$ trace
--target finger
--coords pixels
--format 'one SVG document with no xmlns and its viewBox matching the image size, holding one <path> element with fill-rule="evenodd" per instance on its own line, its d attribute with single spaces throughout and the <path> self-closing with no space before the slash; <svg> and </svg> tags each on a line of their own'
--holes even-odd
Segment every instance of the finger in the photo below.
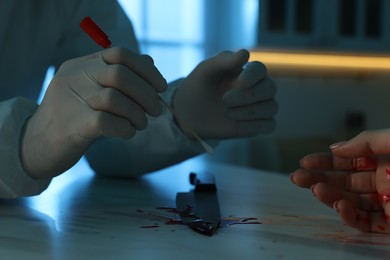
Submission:
<svg viewBox="0 0 390 260">
<path fill-rule="evenodd" d="M 113 137 L 124 138 L 129 139 L 135 135 L 136 131 L 132 124 L 130 124 L 128 120 L 113 115 L 102 111 L 95 111 L 86 118 L 86 129 L 85 136 L 81 136 L 81 137 L 90 139 L 94 139 L 101 136 L 109 137 Z"/>
<path fill-rule="evenodd" d="M 389 157 L 381 157 L 379 163 L 376 173 L 376 182 L 378 194 L 378 198 L 384 209 L 384 213 L 386 217 L 386 221 L 390 224 L 390 161 Z"/>
<path fill-rule="evenodd" d="M 125 48 L 119 47 L 114 47 L 100 52 L 105 62 L 109 64 L 121 64 L 125 66 L 130 70 L 135 72 L 141 78 L 146 81 L 158 92 L 164 92 L 167 88 L 167 83 L 161 74 L 153 64 L 153 60 L 150 56 L 144 55 L 139 55 Z"/>
<path fill-rule="evenodd" d="M 347 225 L 364 232 L 389 233 L 390 233 L 390 228 L 388 224 L 385 219 L 382 211 L 374 212 L 359 210 L 350 202 L 345 200 L 335 201 L 334 206 L 335 210 L 337 211 L 343 222 Z"/>
<path fill-rule="evenodd" d="M 229 108 L 226 110 L 225 115 L 228 119 L 235 120 L 248 120 L 265 119 L 269 119 L 273 117 L 274 117 L 278 110 L 278 105 L 276 101 L 274 100 L 269 100 L 269 101 L 257 103 L 255 104 L 244 106 L 239 107 Z"/>
<path fill-rule="evenodd" d="M 109 87 L 114 88 L 126 95 L 129 99 L 133 100 L 146 111 L 149 115 L 153 116 L 157 116 L 161 114 L 162 110 L 162 106 L 159 100 L 158 95 L 151 85 L 142 78 L 135 74 L 127 68 L 121 65 L 114 64 L 116 65 L 110 65 L 105 68 L 102 68 L 100 72 L 94 72 L 97 73 L 96 78 L 97 83 L 105 87 Z"/>
<path fill-rule="evenodd" d="M 87 104 L 86 109 L 81 110 L 79 111 L 83 113 L 77 116 L 81 117 L 85 119 L 79 133 L 80 138 L 87 140 L 93 140 L 98 137 L 103 136 L 109 137 L 130 138 L 135 135 L 136 131 L 133 124 L 131 124 L 129 120 L 107 112 L 103 111 L 97 111 L 91 106 L 88 103 L 76 90 L 75 92 L 75 87 L 70 87 L 70 94 L 74 95 L 74 99 Z M 81 91 L 85 88 L 80 88 Z"/>
<path fill-rule="evenodd" d="M 309 188 L 318 183 L 324 183 L 337 189 L 356 193 L 371 193 L 376 192 L 376 175 L 374 171 L 364 172 L 348 173 L 350 172 L 315 172 L 303 169 L 298 169 L 290 175 L 291 181 L 298 186 L 305 188 Z"/>
<path fill-rule="evenodd" d="M 241 121 L 237 121 L 237 129 L 238 135 L 240 135 L 243 137 L 252 136 L 260 134 L 267 134 L 273 132 L 276 127 L 276 123 L 274 119 L 266 119 L 264 120 L 253 120 Z"/>
<path fill-rule="evenodd" d="M 85 88 L 78 88 L 78 90 L 75 90 L 76 87 L 72 87 L 73 90 L 79 92 L 77 93 L 92 109 L 99 111 L 104 111 L 111 114 L 127 119 L 136 129 L 141 130 L 146 128 L 147 124 L 147 118 L 143 109 L 136 103 L 115 89 L 111 88 L 103 88 L 101 87 L 97 90 L 92 92 L 90 91 L 85 91 Z"/>
<path fill-rule="evenodd" d="M 343 190 L 338 189 L 333 186 L 328 185 L 324 183 L 318 183 L 311 186 L 311 191 L 316 198 L 323 203 L 329 207 L 333 207 L 335 201 L 346 200 L 353 204 L 357 208 L 362 210 L 366 210 L 375 211 L 383 210 L 381 205 L 377 197 L 376 193 L 371 193 L 361 194 L 352 192 L 348 192 Z"/>
<path fill-rule="evenodd" d="M 343 222 L 347 225 L 364 232 L 369 232 L 371 228 L 370 227 L 370 222 L 368 212 L 362 211 L 358 211 L 358 210 L 353 204 L 348 201 L 344 200 L 339 200 L 341 201 L 335 201 L 334 205 L 333 206 L 336 211 L 337 211 Z"/>
<path fill-rule="evenodd" d="M 128 139 L 134 136 L 136 132 L 136 131 L 132 124 L 131 124 L 126 120 L 113 116 L 107 113 L 102 112 L 98 118 L 97 121 L 98 127 L 99 129 L 100 127 L 102 136 L 109 137 L 116 137 Z"/>
<path fill-rule="evenodd" d="M 350 159 L 342 158 L 335 156 L 334 156 L 330 153 L 312 153 L 314 154 L 309 154 L 303 157 L 300 161 L 300 166 L 305 169 L 322 170 L 331 170 L 335 169 L 344 170 L 351 170 L 352 168 L 351 161 Z"/>
<path fill-rule="evenodd" d="M 336 156 L 331 155 L 333 154 L 328 153 L 315 153 L 304 156 L 299 163 L 301 167 L 306 169 L 323 170 L 339 170 L 362 171 L 366 171 L 375 170 L 377 166 L 376 159 L 372 157 L 347 158 Z"/>
<path fill-rule="evenodd" d="M 249 52 L 245 49 L 236 52 L 224 51 L 213 57 L 203 62 L 201 67 L 199 67 L 201 71 L 200 72 L 201 74 L 212 77 L 213 75 L 223 73 L 233 74 L 237 75 L 241 72 L 242 68 L 247 62 L 249 58 Z"/>
<path fill-rule="evenodd" d="M 152 64 L 154 65 L 154 61 L 152 57 L 146 54 L 142 54 L 141 57 L 142 57 Z"/>
<path fill-rule="evenodd" d="M 343 157 L 359 157 L 370 156 L 374 154 L 390 154 L 390 129 L 384 129 L 386 130 L 365 131 L 361 133 L 352 139 L 346 142 L 343 142 L 331 145 L 331 149 L 333 154 Z"/>
<path fill-rule="evenodd" d="M 265 65 L 260 62 L 256 61 L 247 64 L 242 71 L 239 76 L 238 81 L 238 85 L 243 88 L 248 88 L 252 87 L 257 83 L 267 77 L 267 70 L 265 66 Z"/>
<path fill-rule="evenodd" d="M 73 65 L 78 63 L 94 61 L 98 60 L 102 62 L 107 65 L 110 64 L 120 64 L 126 67 L 130 70 L 137 74 L 155 88 L 156 92 L 161 92 L 167 90 L 167 83 L 160 73 L 154 65 L 153 59 L 148 55 L 139 55 L 125 48 L 119 47 L 114 47 L 109 49 L 73 59 L 69 62 L 65 62 L 63 65 L 68 63 Z"/>
<path fill-rule="evenodd" d="M 276 84 L 267 76 L 265 79 L 259 82 L 250 88 L 241 88 L 239 87 L 233 88 L 225 92 L 222 98 L 224 104 L 230 107 L 235 107 L 242 106 L 272 99 L 275 95 L 277 90 Z"/>
</svg>

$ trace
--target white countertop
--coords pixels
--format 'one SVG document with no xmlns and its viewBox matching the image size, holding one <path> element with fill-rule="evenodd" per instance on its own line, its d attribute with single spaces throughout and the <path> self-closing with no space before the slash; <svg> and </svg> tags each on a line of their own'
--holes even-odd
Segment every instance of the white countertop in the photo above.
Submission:
<svg viewBox="0 0 390 260">
<path fill-rule="evenodd" d="M 85 164 L 81 163 L 63 175 L 56 178 L 45 192 L 36 197 L 11 200 L 0 200 L 0 259 L 171 259 L 310 259 L 390 259 L 390 235 L 367 233 L 361 233 L 343 225 L 334 211 L 318 203 L 308 190 L 300 189 L 291 184 L 288 175 L 268 172 L 223 164 L 212 163 L 198 158 L 190 160 L 178 165 L 146 176 L 138 180 L 112 179 L 94 178 L 93 173 Z M 191 187 L 188 182 L 188 173 L 206 169 L 215 175 L 217 182 L 218 194 L 222 217 L 256 218 L 262 224 L 243 224 L 220 228 L 215 235 L 208 237 L 194 232 L 185 225 L 169 225 L 164 223 L 170 218 L 177 218 L 176 214 L 159 207 L 174 208 L 176 192 L 188 191 Z"/>
</svg>

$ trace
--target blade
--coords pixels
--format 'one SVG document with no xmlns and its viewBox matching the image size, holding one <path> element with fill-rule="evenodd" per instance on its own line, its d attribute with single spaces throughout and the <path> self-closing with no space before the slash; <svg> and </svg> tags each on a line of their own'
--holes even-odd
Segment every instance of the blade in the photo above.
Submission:
<svg viewBox="0 0 390 260">
<path fill-rule="evenodd" d="M 204 191 L 200 192 L 187 192 L 185 193 L 181 192 L 177 193 L 176 200 L 176 206 L 180 216 L 185 224 L 191 227 L 190 228 L 199 233 L 210 236 L 215 233 L 219 225 L 220 221 L 220 210 L 216 191 Z"/>
</svg>

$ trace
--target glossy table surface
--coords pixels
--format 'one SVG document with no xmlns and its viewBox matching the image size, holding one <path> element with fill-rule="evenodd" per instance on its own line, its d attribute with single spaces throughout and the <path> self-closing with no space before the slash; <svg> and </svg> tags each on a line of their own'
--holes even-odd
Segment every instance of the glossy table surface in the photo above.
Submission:
<svg viewBox="0 0 390 260">
<path fill-rule="evenodd" d="M 145 176 L 137 180 L 96 178 L 88 167 L 82 162 L 61 176 L 54 179 L 49 188 L 39 196 L 10 200 L 0 199 L 0 259 L 180 259 L 355 259 L 390 259 L 390 235 L 362 233 L 343 225 L 334 211 L 318 203 L 308 190 L 298 188 L 291 184 L 288 175 L 210 162 L 203 159 L 195 158 L 175 166 Z M 170 219 L 177 220 L 177 215 L 169 209 L 175 207 L 175 197 L 177 192 L 187 191 L 191 189 L 187 174 L 205 169 L 216 176 L 222 218 L 226 220 L 253 218 L 245 223 L 221 227 L 213 236 L 209 237 L 194 232 L 183 224 L 168 224 Z"/>
</svg>

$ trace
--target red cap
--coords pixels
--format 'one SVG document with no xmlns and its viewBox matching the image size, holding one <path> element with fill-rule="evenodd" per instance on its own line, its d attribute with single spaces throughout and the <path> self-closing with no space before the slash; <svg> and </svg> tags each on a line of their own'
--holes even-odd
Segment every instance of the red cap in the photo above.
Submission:
<svg viewBox="0 0 390 260">
<path fill-rule="evenodd" d="M 108 37 L 100 27 L 93 21 L 91 17 L 87 16 L 80 22 L 80 26 L 96 43 L 104 48 L 109 48 L 111 44 L 111 42 Z"/>
</svg>

